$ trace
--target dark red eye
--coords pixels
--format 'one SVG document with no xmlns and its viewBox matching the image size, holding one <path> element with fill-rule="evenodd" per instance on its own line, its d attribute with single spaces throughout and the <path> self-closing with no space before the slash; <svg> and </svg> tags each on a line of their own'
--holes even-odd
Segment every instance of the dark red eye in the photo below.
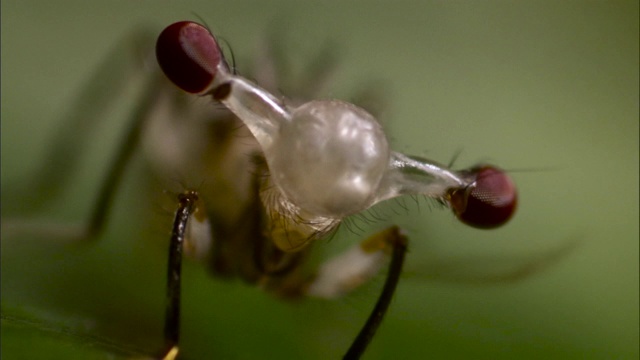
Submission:
<svg viewBox="0 0 640 360">
<path fill-rule="evenodd" d="M 481 166 L 470 171 L 470 175 L 474 176 L 475 180 L 469 186 L 462 188 L 450 189 L 448 194 L 451 206 L 456 216 L 464 223 L 474 227 L 487 229 L 501 226 L 511 218 L 515 211 L 517 203 L 517 191 L 515 185 L 509 176 L 503 171 L 491 166 Z"/>
<path fill-rule="evenodd" d="M 181 21 L 173 24 L 164 29 L 158 38 L 156 45 L 156 57 L 161 68 L 168 78 L 183 90 L 192 93 L 200 93 L 208 89 L 215 77 L 219 66 L 224 61 L 217 41 L 207 28 L 199 24 L 188 21 Z"/>
</svg>

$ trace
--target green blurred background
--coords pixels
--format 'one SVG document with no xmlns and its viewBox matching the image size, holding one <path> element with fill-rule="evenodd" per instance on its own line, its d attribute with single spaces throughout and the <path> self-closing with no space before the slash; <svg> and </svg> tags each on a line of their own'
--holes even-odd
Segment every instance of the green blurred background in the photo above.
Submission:
<svg viewBox="0 0 640 360">
<path fill-rule="evenodd" d="M 234 47 L 240 69 L 250 66 L 259 40 L 278 22 L 296 72 L 329 40 L 334 40 L 341 63 L 329 97 L 343 97 L 372 81 L 383 88 L 387 105 L 382 117 L 395 149 L 447 162 L 460 149 L 459 167 L 487 160 L 511 170 L 519 186 L 521 203 L 516 219 L 502 229 L 488 232 L 464 228 L 448 213 L 410 202 L 387 222 L 369 227 L 364 234 L 394 222 L 408 230 L 412 240 L 407 269 L 383 326 L 366 354 L 366 359 L 612 359 L 638 359 L 639 286 L 638 237 L 638 2 L 468 1 L 363 2 L 230 1 L 2 1 L 2 217 L 23 216 L 38 205 L 15 190 L 48 157 L 51 136 L 62 129 L 74 137 L 74 128 L 65 129 L 63 116 L 105 54 L 137 27 L 146 26 L 156 33 L 172 21 L 201 17 Z M 145 163 L 138 155 L 116 200 L 108 231 L 94 247 L 62 246 L 43 239 L 2 237 L 2 359 L 114 358 L 104 343 L 111 341 L 119 348 L 149 350 L 160 346 L 164 296 L 166 227 L 155 228 L 141 218 L 159 211 L 155 203 L 141 200 Z M 339 358 L 372 308 L 381 280 L 338 302 L 308 301 L 293 305 L 281 302 L 239 282 L 221 282 L 210 278 L 198 264 L 188 263 L 184 269 L 183 354 L 190 359 Z M 84 219 L 135 100 L 135 87 L 117 95 L 118 102 L 98 125 L 99 131 L 80 152 L 81 163 L 61 197 L 31 217 L 70 222 Z M 455 265 L 457 259 L 517 259 L 543 253 L 574 240 L 580 245 L 560 262 L 519 283 L 480 286 L 429 281 L 422 270 L 434 259 Z M 343 247 L 361 237 L 343 232 L 327 246 Z M 496 264 L 480 261 L 482 266 L 460 263 L 461 272 L 481 271 Z"/>
</svg>

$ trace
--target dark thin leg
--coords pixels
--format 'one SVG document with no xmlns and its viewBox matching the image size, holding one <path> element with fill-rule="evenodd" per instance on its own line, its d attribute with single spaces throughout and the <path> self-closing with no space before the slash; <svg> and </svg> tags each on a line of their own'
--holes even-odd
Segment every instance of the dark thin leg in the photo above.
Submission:
<svg viewBox="0 0 640 360">
<path fill-rule="evenodd" d="M 389 271 L 383 289 L 373 310 L 360 332 L 343 358 L 348 360 L 360 358 L 375 334 L 382 321 L 391 301 L 400 277 L 406 253 L 408 240 L 396 227 L 392 233 L 392 238 L 389 240 L 393 246 L 391 262 L 389 266 Z"/>
<path fill-rule="evenodd" d="M 103 60 L 83 85 L 76 100 L 72 103 L 67 112 L 56 123 L 60 125 L 55 129 L 46 158 L 35 173 L 31 175 L 29 179 L 3 184 L 3 204 L 11 204 L 11 212 L 22 214 L 30 214 L 44 207 L 56 199 L 73 178 L 83 149 L 89 146 L 102 117 L 116 103 L 123 88 L 131 82 L 131 78 L 142 71 L 143 54 L 151 53 L 154 35 L 138 30 L 119 41 L 114 48 L 105 55 Z"/>
<path fill-rule="evenodd" d="M 58 237 L 74 241 L 93 240 L 103 231 L 114 199 L 119 186 L 123 179 L 126 168 L 130 164 L 138 145 L 142 128 L 150 110 L 159 95 L 162 79 L 157 72 L 149 75 L 145 88 L 144 94 L 135 108 L 128 122 L 130 126 L 127 130 L 110 165 L 106 172 L 106 177 L 102 183 L 91 211 L 90 217 L 86 223 L 79 225 L 69 225 L 17 219 L 3 218 L 2 229 L 18 235 L 32 234 L 37 235 L 45 235 L 51 237 Z M 67 169 L 59 168 L 57 172 L 66 173 Z M 74 162 L 74 157 L 67 157 L 70 163 Z M 57 181 L 56 177 L 51 177 L 53 183 Z"/>
<path fill-rule="evenodd" d="M 167 302 L 166 306 L 164 330 L 165 352 L 166 358 L 170 358 L 168 354 L 172 354 L 171 359 L 176 357 L 179 340 L 180 328 L 180 299 L 181 277 L 181 269 L 183 249 L 188 222 L 191 215 L 195 210 L 195 203 L 198 198 L 197 192 L 187 191 L 179 195 L 179 206 L 176 212 L 169 248 L 167 280 Z"/>
<path fill-rule="evenodd" d="M 129 121 L 131 125 L 125 137 L 119 147 L 119 149 L 107 172 L 107 176 L 100 188 L 96 202 L 91 214 L 86 234 L 89 239 L 93 238 L 103 230 L 110 209 L 118 186 L 120 184 L 127 166 L 130 162 L 139 142 L 141 130 L 148 113 L 158 96 L 161 78 L 156 74 L 152 74 L 145 88 L 145 94 L 136 107 Z"/>
</svg>

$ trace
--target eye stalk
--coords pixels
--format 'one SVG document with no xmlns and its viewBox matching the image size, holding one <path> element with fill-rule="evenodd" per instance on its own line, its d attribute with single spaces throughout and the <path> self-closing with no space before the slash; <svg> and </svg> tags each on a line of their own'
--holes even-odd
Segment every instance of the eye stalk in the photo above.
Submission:
<svg viewBox="0 0 640 360">
<path fill-rule="evenodd" d="M 450 188 L 447 192 L 448 201 L 454 213 L 460 221 L 473 227 L 485 229 L 495 228 L 503 225 L 513 216 L 517 205 L 517 192 L 515 184 L 505 172 L 493 166 L 486 165 L 470 169 L 467 174 L 472 180 L 467 186 L 456 188 Z"/>
</svg>

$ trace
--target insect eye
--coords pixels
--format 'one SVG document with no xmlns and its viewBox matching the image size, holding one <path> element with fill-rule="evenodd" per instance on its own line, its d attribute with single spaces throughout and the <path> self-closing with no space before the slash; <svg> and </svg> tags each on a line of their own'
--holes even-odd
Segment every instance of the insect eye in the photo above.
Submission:
<svg viewBox="0 0 640 360">
<path fill-rule="evenodd" d="M 201 93 L 208 89 L 218 72 L 218 66 L 224 65 L 224 60 L 215 37 L 202 25 L 189 21 L 180 21 L 166 27 L 159 36 L 156 45 L 156 57 L 161 68 L 168 78 L 176 85 L 185 91 L 192 93 Z"/>
<path fill-rule="evenodd" d="M 467 187 L 450 189 L 448 193 L 449 202 L 455 214 L 462 222 L 473 227 L 487 229 L 501 226 L 511 218 L 515 211 L 517 203 L 517 191 L 515 185 L 509 176 L 503 171 L 491 166 L 482 166 L 471 170 L 470 175 L 476 179 Z"/>
</svg>

